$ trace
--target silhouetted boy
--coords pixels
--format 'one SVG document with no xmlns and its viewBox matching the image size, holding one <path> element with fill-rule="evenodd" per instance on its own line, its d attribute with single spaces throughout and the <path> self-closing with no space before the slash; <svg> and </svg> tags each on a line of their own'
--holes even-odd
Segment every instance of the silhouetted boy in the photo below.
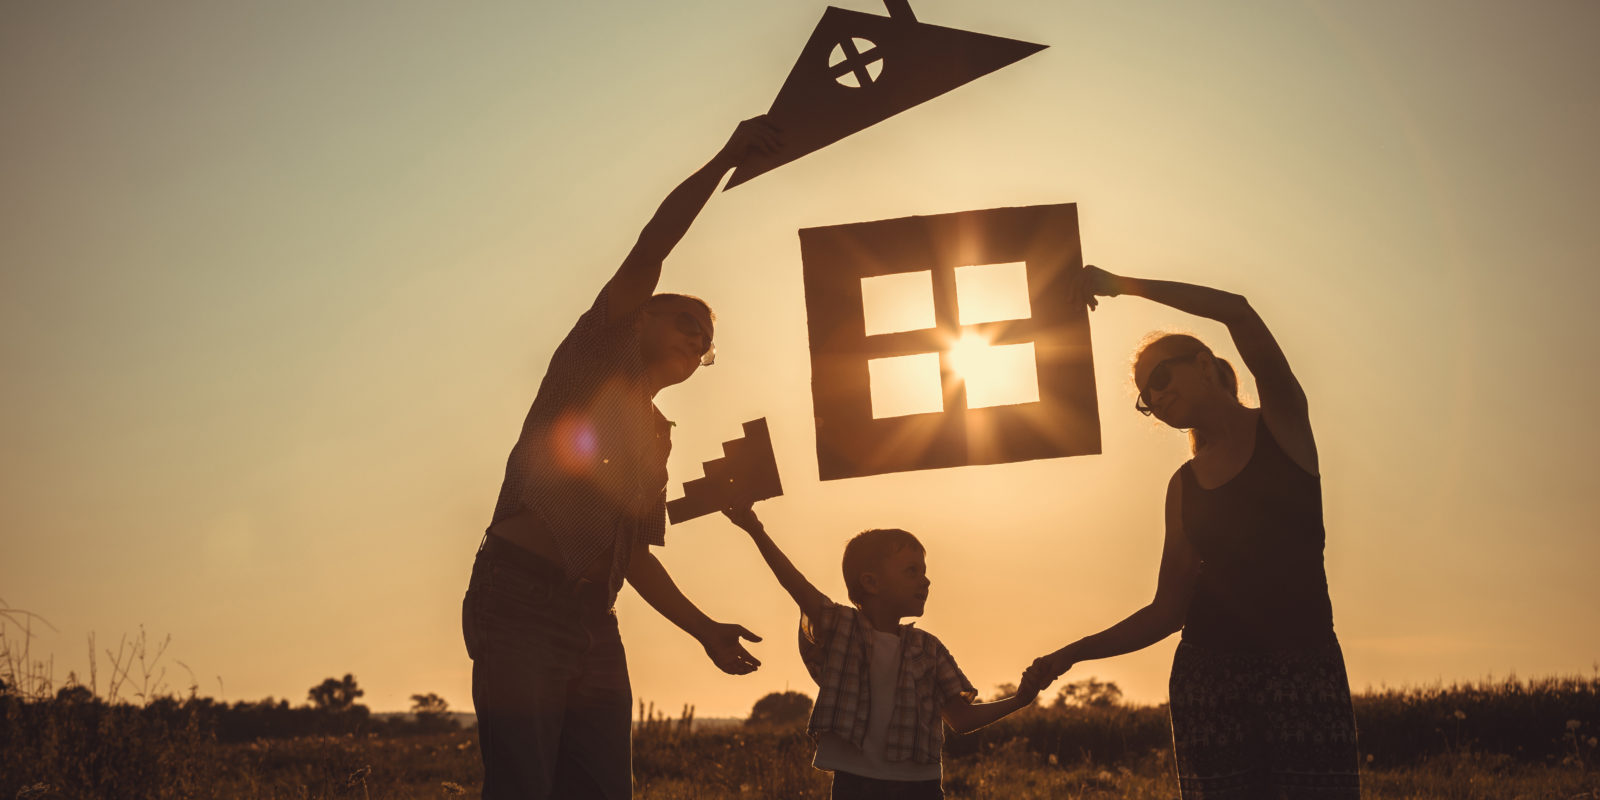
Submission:
<svg viewBox="0 0 1600 800">
<path fill-rule="evenodd" d="M 976 730 L 1034 702 L 1036 688 L 990 704 L 973 702 L 977 693 L 942 643 L 930 633 L 900 622 L 902 618 L 922 616 L 929 589 L 923 546 L 911 533 L 897 529 L 875 529 L 856 534 L 845 546 L 843 570 L 851 606 L 835 603 L 812 585 L 777 547 L 750 506 L 723 512 L 749 534 L 777 578 L 801 609 L 800 648 L 804 663 L 819 687 L 807 731 L 818 742 L 814 766 L 833 773 L 833 800 L 942 798 L 940 757 L 945 723 L 961 734 Z"/>
</svg>

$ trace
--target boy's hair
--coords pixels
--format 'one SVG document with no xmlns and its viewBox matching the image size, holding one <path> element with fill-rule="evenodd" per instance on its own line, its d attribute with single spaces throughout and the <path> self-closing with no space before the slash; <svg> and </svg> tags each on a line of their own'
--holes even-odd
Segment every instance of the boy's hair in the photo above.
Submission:
<svg viewBox="0 0 1600 800">
<path fill-rule="evenodd" d="M 859 607 L 866 596 L 861 584 L 861 574 L 877 569 L 892 555 L 904 549 L 911 548 L 920 553 L 925 553 L 925 549 L 913 534 L 901 529 L 872 529 L 858 533 L 850 539 L 845 548 L 842 563 L 843 572 L 849 599 Z"/>
</svg>

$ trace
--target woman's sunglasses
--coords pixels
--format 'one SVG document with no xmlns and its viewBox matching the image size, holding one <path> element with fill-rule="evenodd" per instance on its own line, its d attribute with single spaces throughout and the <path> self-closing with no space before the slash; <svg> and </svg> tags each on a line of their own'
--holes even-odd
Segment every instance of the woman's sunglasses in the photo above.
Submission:
<svg viewBox="0 0 1600 800">
<path fill-rule="evenodd" d="M 1135 407 L 1138 412 L 1149 417 L 1152 412 L 1150 405 L 1150 392 L 1164 390 L 1171 381 L 1171 364 L 1191 360 L 1202 351 L 1196 351 L 1187 354 L 1171 357 L 1163 360 L 1154 367 L 1149 375 L 1145 385 L 1139 392 Z"/>
</svg>

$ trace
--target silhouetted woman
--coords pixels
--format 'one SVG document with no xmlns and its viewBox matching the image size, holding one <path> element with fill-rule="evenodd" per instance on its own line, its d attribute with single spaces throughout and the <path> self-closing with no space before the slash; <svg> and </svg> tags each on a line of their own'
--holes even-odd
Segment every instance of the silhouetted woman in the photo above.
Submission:
<svg viewBox="0 0 1600 800">
<path fill-rule="evenodd" d="M 1027 679 L 1045 685 L 1076 663 L 1140 650 L 1182 629 L 1170 680 L 1170 705 L 1181 794 L 1185 798 L 1282 797 L 1359 798 L 1355 725 L 1342 655 L 1335 633 L 1323 561 L 1324 533 L 1318 460 L 1305 395 L 1271 332 L 1242 296 L 1194 285 L 1119 277 L 1089 265 L 1078 278 L 1075 297 L 1095 308 L 1095 296 L 1134 295 L 1225 324 L 1245 365 L 1256 378 L 1260 409 L 1240 403 L 1234 369 L 1195 337 L 1175 333 L 1153 339 L 1138 352 L 1134 367 L 1138 411 L 1191 434 L 1194 456 L 1173 474 L 1166 493 L 1165 540 L 1154 601 L 1116 624 L 1036 660 Z"/>
</svg>

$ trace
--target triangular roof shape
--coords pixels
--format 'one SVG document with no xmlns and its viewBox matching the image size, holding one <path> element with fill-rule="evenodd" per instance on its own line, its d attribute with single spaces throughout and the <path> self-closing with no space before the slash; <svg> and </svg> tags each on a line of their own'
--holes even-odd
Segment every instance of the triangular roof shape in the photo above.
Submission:
<svg viewBox="0 0 1600 800">
<path fill-rule="evenodd" d="M 900 12 L 887 17 L 828 6 L 767 114 L 783 133 L 784 145 L 772 154 L 751 154 L 738 166 L 727 184 L 728 189 L 1046 48 L 1042 45 L 917 22 L 904 2 Z"/>
</svg>

